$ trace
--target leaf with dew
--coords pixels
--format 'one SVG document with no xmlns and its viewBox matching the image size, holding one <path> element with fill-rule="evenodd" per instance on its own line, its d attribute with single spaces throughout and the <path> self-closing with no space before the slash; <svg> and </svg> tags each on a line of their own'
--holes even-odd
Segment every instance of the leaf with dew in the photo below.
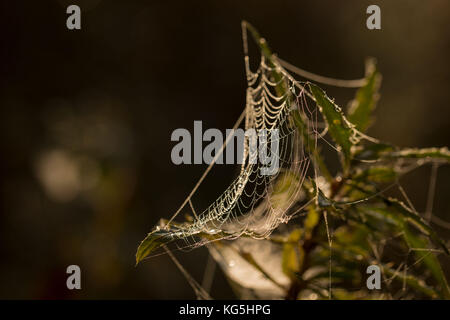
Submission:
<svg viewBox="0 0 450 320">
<path fill-rule="evenodd" d="M 354 99 L 351 101 L 348 112 L 348 118 L 356 127 L 360 132 L 365 132 L 372 122 L 371 116 L 374 109 L 375 109 L 378 98 L 378 91 L 381 81 L 381 76 L 376 68 L 375 60 L 369 58 L 366 62 L 366 75 L 365 79 L 366 81 L 365 85 L 358 90 Z"/>
<path fill-rule="evenodd" d="M 309 87 L 316 101 L 318 107 L 327 122 L 329 132 L 331 136 L 343 153 L 344 159 L 344 168 L 348 167 L 352 155 L 351 152 L 351 148 L 357 143 L 356 134 L 352 124 L 347 120 L 343 113 L 341 108 L 336 105 L 325 93 L 324 91 L 314 84 L 309 84 Z"/>
</svg>

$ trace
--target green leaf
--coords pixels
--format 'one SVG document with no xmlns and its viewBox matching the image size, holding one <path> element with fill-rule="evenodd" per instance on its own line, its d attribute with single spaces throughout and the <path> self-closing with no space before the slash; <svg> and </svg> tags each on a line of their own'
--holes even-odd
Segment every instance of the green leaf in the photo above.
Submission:
<svg viewBox="0 0 450 320">
<path fill-rule="evenodd" d="M 184 232 L 194 225 L 193 223 L 179 223 L 173 222 L 170 230 L 162 229 L 158 226 L 155 230 L 149 233 L 146 237 L 140 244 L 137 250 L 136 257 L 136 265 L 145 258 L 151 254 L 151 253 L 167 244 L 168 244 L 174 241 L 187 239 L 185 238 L 189 237 L 193 237 L 193 236 L 212 241 L 220 239 L 226 236 L 226 233 L 221 231 L 213 234 L 201 231 L 193 232 L 188 236 Z"/>
<path fill-rule="evenodd" d="M 410 274 L 406 273 L 406 274 L 402 271 L 397 271 L 390 268 L 386 265 L 382 264 L 383 273 L 394 280 L 398 281 L 402 283 L 404 282 L 411 287 L 423 293 L 431 298 L 439 298 L 439 293 L 435 289 L 431 287 L 426 285 L 426 284 L 423 280 L 416 277 Z"/>
<path fill-rule="evenodd" d="M 407 227 L 407 223 L 409 223 L 415 227 L 423 234 L 428 237 L 436 243 L 441 246 L 444 251 L 449 254 L 448 249 L 443 241 L 436 233 L 428 224 L 424 219 L 413 211 L 408 208 L 404 203 L 396 199 L 392 198 L 383 198 L 386 205 L 385 207 L 369 207 L 363 206 L 359 207 L 359 209 L 369 214 L 375 212 L 377 212 L 383 216 L 386 220 L 385 222 L 393 223 L 399 227 L 401 231 L 405 231 L 403 229 Z"/>
<path fill-rule="evenodd" d="M 443 241 L 436 233 L 428 224 L 423 218 L 413 211 L 408 208 L 404 203 L 396 199 L 389 198 L 384 201 L 386 201 L 395 208 L 397 212 L 401 213 L 403 216 L 403 222 L 409 222 L 421 231 L 425 235 L 434 241 L 442 247 L 446 254 L 450 254 L 449 250 Z"/>
<path fill-rule="evenodd" d="M 428 159 L 443 160 L 450 163 L 450 151 L 445 147 L 441 148 L 424 148 L 420 149 L 416 148 L 412 148 L 404 149 L 397 151 L 387 153 L 383 156 L 386 158 L 399 158 L 403 159 L 407 158 L 412 159 Z"/>
<path fill-rule="evenodd" d="M 399 231 L 404 235 L 405 240 L 409 247 L 415 254 L 418 258 L 418 261 L 423 261 L 427 268 L 442 287 L 442 294 L 445 298 L 450 299 L 450 293 L 447 281 L 438 260 L 431 251 L 427 251 L 430 249 L 430 240 L 412 232 L 410 226 L 416 227 L 425 236 L 441 245 L 441 246 L 448 255 L 448 250 L 443 241 L 437 235 L 431 227 L 418 215 L 403 204 L 402 202 L 392 198 L 386 198 L 385 200 L 387 207 L 360 207 L 361 211 L 374 217 L 374 213 L 378 213 L 383 221 L 396 226 Z"/>
<path fill-rule="evenodd" d="M 354 156 L 354 160 L 360 161 L 361 160 L 376 160 L 380 159 L 383 155 L 384 154 L 394 151 L 394 147 L 388 144 L 384 143 L 373 143 L 375 144 L 370 144 L 363 147 L 358 147 L 358 148 L 355 152 Z"/>
<path fill-rule="evenodd" d="M 304 221 L 304 225 L 305 231 L 307 235 L 310 235 L 318 223 L 320 219 L 319 213 L 315 210 L 314 206 L 309 206 L 308 213 Z"/>
<path fill-rule="evenodd" d="M 365 182 L 386 183 L 394 181 L 397 176 L 397 174 L 394 168 L 377 166 L 378 167 L 370 167 L 366 169 L 360 171 L 354 175 L 353 180 L 358 182 L 360 181 Z"/>
<path fill-rule="evenodd" d="M 415 254 L 419 260 L 423 260 L 423 262 L 441 287 L 443 297 L 450 300 L 450 290 L 446 278 L 439 262 L 436 256 L 432 252 L 425 250 L 429 248 L 428 241 L 412 233 L 409 228 L 405 225 L 404 232 L 404 236 L 406 241 Z M 415 249 L 426 249 L 424 250 L 413 250 Z"/>
<path fill-rule="evenodd" d="M 161 229 L 157 228 L 157 229 L 149 233 L 146 238 L 142 241 L 137 250 L 136 257 L 136 265 L 151 253 L 164 245 L 169 243 L 177 239 L 173 231 Z"/>
<path fill-rule="evenodd" d="M 319 109 L 327 123 L 330 136 L 331 136 L 341 150 L 344 156 L 344 167 L 347 168 L 351 158 L 351 147 L 357 143 L 356 132 L 353 126 L 346 118 L 343 113 L 341 108 L 336 105 L 325 93 L 324 91 L 314 84 L 309 84 L 309 87 L 316 101 L 316 103 Z"/>
<path fill-rule="evenodd" d="M 378 160 L 383 159 L 387 160 L 392 159 L 392 160 L 403 159 L 414 159 L 435 160 L 439 161 L 450 162 L 450 152 L 447 147 L 437 148 L 411 148 L 399 149 L 392 146 L 388 144 L 382 143 L 375 143 L 363 147 L 359 147 L 355 152 L 354 157 L 355 160 Z"/>
<path fill-rule="evenodd" d="M 348 118 L 356 127 L 359 131 L 364 132 L 371 125 L 371 115 L 376 106 L 377 101 L 379 96 L 378 91 L 381 81 L 381 75 L 377 71 L 375 61 L 374 59 L 367 59 L 366 64 L 366 84 L 357 91 L 355 98 L 350 104 L 348 112 Z"/>
<path fill-rule="evenodd" d="M 287 242 L 283 245 L 282 258 L 282 270 L 290 279 L 295 281 L 298 277 L 302 270 L 305 253 L 300 243 L 303 232 L 301 229 L 296 229 L 290 234 Z"/>
<path fill-rule="evenodd" d="M 389 228 L 389 227 L 393 228 L 398 231 L 402 231 L 402 225 L 399 221 L 399 217 L 395 216 L 394 212 L 386 209 L 385 207 L 380 207 L 360 206 L 358 208 L 358 212 L 363 214 L 365 219 L 365 225 L 366 225 L 374 220 L 377 222 L 380 221 L 382 222 L 381 226 Z M 371 227 L 375 224 L 370 224 Z M 380 230 L 380 227 L 376 228 Z"/>
</svg>

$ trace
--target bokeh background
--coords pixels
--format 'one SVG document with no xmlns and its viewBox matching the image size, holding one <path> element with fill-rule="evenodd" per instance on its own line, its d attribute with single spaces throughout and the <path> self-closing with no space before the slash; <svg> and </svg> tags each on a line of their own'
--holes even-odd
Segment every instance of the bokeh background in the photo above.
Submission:
<svg viewBox="0 0 450 320">
<path fill-rule="evenodd" d="M 138 267 L 134 267 L 134 255 L 138 244 L 161 217 L 168 218 L 182 202 L 204 169 L 204 165 L 176 166 L 170 162 L 171 132 L 177 128 L 193 129 L 193 120 L 202 120 L 205 128 L 231 128 L 245 104 L 245 80 L 240 23 L 245 18 L 257 27 L 280 57 L 302 68 L 323 75 L 346 79 L 359 78 L 364 74 L 364 57 L 375 56 L 383 76 L 380 99 L 376 113 L 377 121 L 369 132 L 373 136 L 401 146 L 448 146 L 450 139 L 450 61 L 450 2 L 446 0 L 347 1 L 255 1 L 110 1 L 92 0 L 78 1 L 2 1 L 1 13 L 0 131 L 1 135 L 0 298 L 51 299 L 137 298 L 144 299 L 195 298 L 194 294 L 181 274 L 167 256 L 154 257 Z M 231 179 L 234 168 L 222 165 L 214 170 L 193 200 L 199 211 L 216 197 Z M 403 184 L 418 209 L 424 211 L 428 186 L 429 169 L 424 168 L 405 178 Z M 443 167 L 439 171 L 434 214 L 450 222 L 450 169 Z M 205 248 L 175 254 L 190 273 L 200 282 L 207 260 Z M 82 9 L 82 30 L 69 32 L 66 27 L 66 6 L 77 3 Z M 365 28 L 366 9 L 371 3 L 381 6 L 382 30 L 370 31 Z M 66 266 L 78 264 L 82 271 L 82 290 L 66 290 Z M 212 297 L 232 299 L 233 293 L 219 270 L 213 282 Z M 323 87 L 344 107 L 354 94 L 354 90 Z M 435 226 L 442 236 L 448 238 L 449 230 Z"/>
</svg>

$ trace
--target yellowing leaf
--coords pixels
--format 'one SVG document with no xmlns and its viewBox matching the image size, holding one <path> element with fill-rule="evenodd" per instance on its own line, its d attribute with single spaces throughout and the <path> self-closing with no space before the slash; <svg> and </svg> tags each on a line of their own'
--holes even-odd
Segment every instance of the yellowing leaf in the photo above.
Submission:
<svg viewBox="0 0 450 320">
<path fill-rule="evenodd" d="M 301 271 L 303 266 L 304 256 L 305 254 L 300 242 L 301 237 L 303 233 L 301 229 L 296 229 L 290 234 L 287 242 L 283 245 L 282 260 L 282 270 L 289 278 L 294 279 L 298 279 L 298 275 Z"/>
</svg>

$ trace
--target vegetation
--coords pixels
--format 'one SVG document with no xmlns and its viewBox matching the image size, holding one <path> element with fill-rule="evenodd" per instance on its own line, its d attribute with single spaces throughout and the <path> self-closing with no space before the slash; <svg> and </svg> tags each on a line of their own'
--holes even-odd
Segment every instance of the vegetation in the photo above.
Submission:
<svg viewBox="0 0 450 320">
<path fill-rule="evenodd" d="M 272 246 L 276 252 L 273 257 L 279 265 L 287 282 L 280 283 L 280 276 L 274 276 L 263 262 L 254 257 L 255 252 L 245 251 L 237 240 L 234 246 L 239 257 L 245 261 L 254 273 L 260 273 L 286 299 L 322 298 L 343 299 L 424 299 L 429 298 L 450 299 L 450 289 L 438 256 L 450 254 L 446 245 L 414 207 L 399 183 L 402 176 L 419 167 L 429 164 L 449 164 L 450 154 L 447 148 L 403 149 L 367 136 L 365 132 L 373 122 L 372 114 L 378 100 L 381 77 L 373 59 L 368 59 L 366 67 L 365 84 L 357 90 L 345 113 L 318 85 L 308 82 L 304 86 L 313 98 L 327 128 L 327 134 L 339 155 L 340 169 L 334 173 L 327 165 L 320 145 L 308 144 L 308 152 L 313 164 L 320 172 L 320 176 L 307 179 L 302 186 L 304 198 L 302 202 L 307 204 L 303 213 L 264 240 L 248 239 L 263 246 Z M 136 257 L 138 263 L 157 249 L 175 240 L 174 232 L 162 228 L 152 232 L 140 245 Z M 366 285 L 367 269 L 370 265 L 378 265 L 382 272 L 381 290 L 369 290 Z M 276 64 L 267 43 L 261 39 L 255 29 L 248 25 L 249 30 L 269 63 Z M 208 240 L 217 239 L 209 250 L 220 251 L 230 246 L 229 240 L 220 240 L 220 235 L 198 234 Z M 299 113 L 292 116 L 304 140 L 316 139 L 311 133 L 305 131 L 304 115 Z M 233 278 L 229 279 L 238 296 L 245 298 L 245 284 Z M 281 75 L 274 68 L 273 79 L 282 79 Z M 226 275 L 230 274 L 225 264 L 220 264 Z M 395 188 L 401 196 L 389 194 Z M 286 86 L 281 85 L 276 88 L 282 93 Z M 255 291 L 253 297 L 262 297 Z"/>
</svg>

